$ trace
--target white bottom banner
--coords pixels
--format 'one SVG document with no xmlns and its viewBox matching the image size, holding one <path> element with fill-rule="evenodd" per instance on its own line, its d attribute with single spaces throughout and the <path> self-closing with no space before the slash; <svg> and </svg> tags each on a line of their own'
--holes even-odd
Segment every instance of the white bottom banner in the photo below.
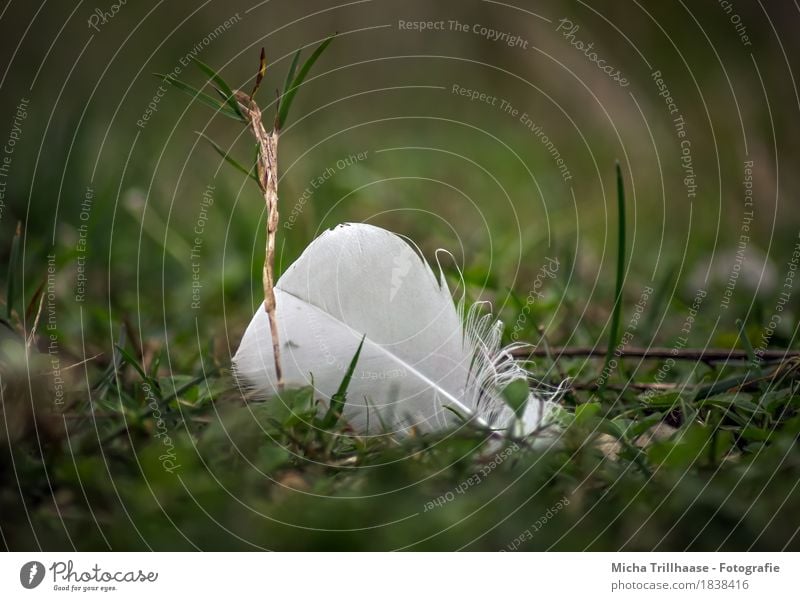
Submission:
<svg viewBox="0 0 800 601">
<path fill-rule="evenodd" d="M 447 598 L 491 600 L 506 595 L 527 598 L 585 595 L 585 599 L 646 598 L 720 598 L 731 599 L 796 598 L 800 554 L 730 553 L 598 553 L 594 554 L 410 553 L 406 554 L 354 553 L 263 553 L 7 553 L 0 556 L 0 598 L 13 600 L 54 598 L 165 599 L 172 595 L 191 595 L 199 599 L 227 596 L 256 595 L 260 598 L 345 600 L 376 599 L 386 600 L 431 599 L 439 595 Z"/>
</svg>

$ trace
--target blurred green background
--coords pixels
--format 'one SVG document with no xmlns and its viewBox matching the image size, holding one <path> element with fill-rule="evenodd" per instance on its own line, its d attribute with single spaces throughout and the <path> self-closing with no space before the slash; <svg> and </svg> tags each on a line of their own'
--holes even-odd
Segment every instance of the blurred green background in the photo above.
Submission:
<svg viewBox="0 0 800 601">
<path fill-rule="evenodd" d="M 8 5 L 2 21 L 4 72 L 1 114 L 9 131 L 19 99 L 31 100 L 8 182 L 1 231 L 9 241 L 17 220 L 24 222 L 26 285 L 37 286 L 46 254 L 53 248 L 63 269 L 62 329 L 74 320 L 76 303 L 69 301 L 80 207 L 89 186 L 95 191 L 88 226 L 88 292 L 115 314 L 141 315 L 147 331 L 194 338 L 194 318 L 201 318 L 203 331 L 215 333 L 226 316 L 232 338 L 241 330 L 257 297 L 263 214 L 259 191 L 225 165 L 195 131 L 203 131 L 247 163 L 253 151 L 247 133 L 169 88 L 144 128 L 136 126 L 161 85 L 152 72 L 170 73 L 190 51 L 222 72 L 232 85 L 250 89 L 261 46 L 271 61 L 264 96 L 281 87 L 293 51 L 340 32 L 302 91 L 281 142 L 281 209 L 285 220 L 299 207 L 293 228 L 281 228 L 281 265 L 287 265 L 320 230 L 343 221 L 368 220 L 412 237 L 427 251 L 447 247 L 467 271 L 484 272 L 525 296 L 545 254 L 573 257 L 568 282 L 578 285 L 580 306 L 599 293 L 601 311 L 612 285 L 615 234 L 614 160 L 621 160 L 628 183 L 631 278 L 645 282 L 671 279 L 694 294 L 693 267 L 714 260 L 715 273 L 730 274 L 744 210 L 743 161 L 754 160 L 755 208 L 747 259 L 757 276 L 735 294 L 746 312 L 765 262 L 774 284 L 793 248 L 799 224 L 791 193 L 796 190 L 798 141 L 793 126 L 799 101 L 790 61 L 797 57 L 796 36 L 788 35 L 797 16 L 795 6 L 735 5 L 752 45 L 743 45 L 730 18 L 717 3 L 540 3 L 515 9 L 491 2 L 373 2 L 343 4 L 271 2 L 263 5 L 211 2 L 189 7 L 168 2 L 127 4 L 96 33 L 86 22 L 101 5 Z M 697 184 L 696 197 L 687 199 L 679 144 L 667 106 L 650 74 L 659 69 L 685 120 Z M 202 312 L 191 312 L 191 267 L 187 255 L 206 185 L 217 186 L 202 237 Z M 468 31 L 399 31 L 398 21 L 438 21 L 482 24 L 526 39 L 527 51 Z M 581 27 L 574 38 L 589 43 L 632 82 L 622 89 L 555 30 L 565 16 Z M 554 143 L 573 177 L 565 183 L 547 146 L 519 121 L 499 108 L 501 98 L 529 116 Z M 451 93 L 453 84 L 499 98 L 495 107 Z M 336 173 L 303 204 L 301 198 L 310 181 L 332 167 Z M 366 151 L 367 158 L 346 169 L 335 169 L 338 161 Z M 206 78 L 189 66 L 180 77 L 199 86 Z"/>
<path fill-rule="evenodd" d="M 207 78 L 187 61 L 192 54 L 218 70 L 234 88 L 251 89 L 262 46 L 270 65 L 259 97 L 266 106 L 281 87 L 293 53 L 339 33 L 300 91 L 281 139 L 279 263 L 282 270 L 324 229 L 345 221 L 368 221 L 413 238 L 431 261 L 437 248 L 451 250 L 473 297 L 490 300 L 511 329 L 549 256 L 562 266 L 514 335 L 538 343 L 541 325 L 551 345 L 604 345 L 613 301 L 617 237 L 615 161 L 620 161 L 626 185 L 628 258 L 623 325 L 646 285 L 657 291 L 630 343 L 641 346 L 675 344 L 698 289 L 709 290 L 687 344 L 698 347 L 741 345 L 734 320 L 742 318 L 754 343 L 760 341 L 779 300 L 800 229 L 797 200 L 800 141 L 797 135 L 798 8 L 792 3 L 730 2 L 530 2 L 387 0 L 344 2 L 128 2 L 112 10 L 112 2 L 7 2 L 0 9 L 0 143 L 18 137 L 3 179 L 0 258 L 8 263 L 17 221 L 23 228 L 11 303 L 27 330 L 35 313 L 24 310 L 48 276 L 48 255 L 54 255 L 53 324 L 39 350 L 55 339 L 64 366 L 91 359 L 85 373 L 69 375 L 70 394 L 85 401 L 80 390 L 113 367 L 114 343 L 124 339 L 146 367 L 176 390 L 212 362 L 224 370 L 260 298 L 264 216 L 262 197 L 251 181 L 225 164 L 197 132 L 207 135 L 248 165 L 254 151 L 248 133 L 152 75 L 180 70 L 179 78 L 200 87 Z M 798 295 L 794 290 L 768 343 L 775 348 L 794 347 Z M 482 33 L 482 27 L 520 39 L 513 47 Z M 441 22 L 441 29 L 407 30 L 406 22 Z M 601 70 L 595 59 L 621 72 L 625 87 Z M 747 161 L 752 161 L 752 207 L 746 197 Z M 696 377 L 691 369 L 675 368 L 669 379 Z M 678 137 L 674 118 L 683 115 L 685 138 Z M 472 100 L 462 89 L 487 95 Z M 675 111 L 660 93 L 667 89 Z"/>
</svg>

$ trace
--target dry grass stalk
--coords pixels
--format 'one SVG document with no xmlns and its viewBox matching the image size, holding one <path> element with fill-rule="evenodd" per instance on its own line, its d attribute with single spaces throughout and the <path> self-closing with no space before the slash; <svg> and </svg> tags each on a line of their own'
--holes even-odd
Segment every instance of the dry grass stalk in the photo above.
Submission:
<svg viewBox="0 0 800 601">
<path fill-rule="evenodd" d="M 267 214 L 266 237 L 266 247 L 263 276 L 264 307 L 268 315 L 273 349 L 276 374 L 279 389 L 282 388 L 283 382 L 280 355 L 280 343 L 276 315 L 276 304 L 274 292 L 274 268 L 275 240 L 279 221 L 278 202 L 278 171 L 277 154 L 279 131 L 277 125 L 268 133 L 263 124 L 261 111 L 254 99 L 254 94 L 248 94 L 238 91 L 237 98 L 242 111 L 248 120 L 249 126 L 258 144 L 257 177 L 259 186 L 265 199 Z"/>
</svg>

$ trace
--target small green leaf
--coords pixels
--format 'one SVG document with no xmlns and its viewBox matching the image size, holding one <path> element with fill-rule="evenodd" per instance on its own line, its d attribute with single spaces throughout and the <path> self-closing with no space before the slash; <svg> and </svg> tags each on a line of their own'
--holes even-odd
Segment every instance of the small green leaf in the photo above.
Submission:
<svg viewBox="0 0 800 601">
<path fill-rule="evenodd" d="M 154 75 L 169 84 L 202 103 L 210 107 L 224 115 L 241 122 L 240 117 L 225 104 L 218 101 L 209 95 L 173 77 L 174 76 L 155 73 Z"/>
<path fill-rule="evenodd" d="M 717 381 L 710 385 L 699 388 L 695 394 L 694 400 L 698 401 L 732 389 L 740 387 L 754 380 L 771 374 L 772 368 L 766 368 L 761 370 L 749 371 L 747 373 L 729 378 L 724 380 Z"/>
<path fill-rule="evenodd" d="M 179 387 L 173 387 L 173 392 L 168 395 L 163 399 L 162 404 L 165 405 L 173 400 L 178 398 L 192 388 L 208 381 L 208 379 L 214 375 L 219 371 L 219 367 L 212 367 L 210 368 L 206 368 L 203 373 L 195 377 Z"/>
<path fill-rule="evenodd" d="M 709 427 L 694 424 L 677 433 L 668 440 L 655 442 L 648 447 L 646 452 L 650 461 L 656 465 L 674 468 L 685 468 L 702 460 L 707 455 L 712 436 L 712 432 Z"/>
<path fill-rule="evenodd" d="M 644 394 L 639 396 L 639 400 L 647 406 L 661 408 L 669 408 L 676 407 L 679 403 L 682 396 L 680 392 L 674 391 L 655 395 Z"/>
<path fill-rule="evenodd" d="M 709 450 L 710 460 L 713 465 L 717 465 L 730 451 L 733 445 L 734 439 L 733 433 L 729 430 L 717 429 L 711 443 L 712 447 Z"/>
<path fill-rule="evenodd" d="M 792 395 L 792 391 L 790 387 L 768 392 L 763 395 L 760 400 L 760 404 L 766 411 L 771 413 L 788 402 Z"/>
<path fill-rule="evenodd" d="M 766 441 L 772 436 L 772 432 L 755 426 L 748 426 L 743 428 L 740 434 L 743 439 L 751 442 L 755 441 L 759 442 Z"/>
<path fill-rule="evenodd" d="M 614 437 L 619 440 L 623 441 L 626 439 L 625 434 L 625 429 L 624 425 L 614 420 L 606 419 L 601 419 L 598 425 L 597 430 Z"/>
<path fill-rule="evenodd" d="M 209 142 L 213 149 L 227 162 L 232 166 L 245 175 L 249 177 L 259 184 L 258 179 L 253 170 L 249 170 L 233 158 L 227 153 L 216 143 L 201 132 L 195 132 Z"/>
<path fill-rule="evenodd" d="M 243 122 L 247 121 L 239 106 L 238 102 L 233 91 L 221 76 L 212 68 L 196 58 L 192 58 L 195 63 L 203 72 L 207 74 L 217 87 L 220 94 L 225 100 L 228 106 L 240 117 Z"/>
<path fill-rule="evenodd" d="M 752 395 L 741 392 L 735 392 L 731 393 L 725 393 L 703 399 L 697 403 L 701 406 L 713 405 L 725 408 L 729 407 L 744 410 L 750 413 L 757 413 L 763 411 L 763 409 L 751 401 Z"/>
<path fill-rule="evenodd" d="M 285 124 L 292 103 L 298 88 L 302 83 L 317 60 L 331 42 L 335 36 L 331 36 L 321 43 L 306 61 L 300 69 L 289 88 L 282 97 L 282 101 L 280 106 L 276 124 L 278 129 L 282 128 Z"/>
<path fill-rule="evenodd" d="M 590 402 L 577 405 L 575 411 L 575 423 L 581 425 L 585 425 L 593 421 L 599 414 L 601 410 L 600 404 L 596 402 Z"/>
<path fill-rule="evenodd" d="M 284 430 L 312 422 L 317 412 L 318 404 L 314 397 L 314 385 L 294 390 L 284 390 L 277 396 L 272 399 L 272 403 L 273 409 L 278 417 L 280 425 Z"/>
<path fill-rule="evenodd" d="M 661 413 L 659 412 L 634 421 L 626 428 L 625 433 L 632 440 L 634 440 L 643 434 L 651 428 L 662 421 L 663 417 Z"/>
</svg>

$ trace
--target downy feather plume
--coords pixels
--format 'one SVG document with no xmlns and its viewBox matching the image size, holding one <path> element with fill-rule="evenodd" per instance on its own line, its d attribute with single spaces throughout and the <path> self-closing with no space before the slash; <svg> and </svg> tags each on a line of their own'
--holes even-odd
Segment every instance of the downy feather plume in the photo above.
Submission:
<svg viewBox="0 0 800 601">
<path fill-rule="evenodd" d="M 514 426 L 516 435 L 539 432 L 552 417 L 554 390 L 531 392 L 521 418 L 514 420 L 514 412 L 504 401 L 502 392 L 512 382 L 531 376 L 511 354 L 514 346 L 501 348 L 502 324 L 475 305 L 466 311 L 463 299 L 455 305 L 442 272 L 437 279 L 427 262 L 402 238 L 386 230 L 366 224 L 342 224 L 316 238 L 278 281 L 275 287 L 284 386 L 313 386 L 318 397 L 328 402 L 338 388 L 363 337 L 363 346 L 348 389 L 343 417 L 359 433 L 438 430 L 459 423 L 459 416 L 498 430 Z M 274 396 L 277 388 L 267 313 L 260 306 L 244 335 L 233 362 L 235 376 L 241 387 L 256 397 Z"/>
</svg>

